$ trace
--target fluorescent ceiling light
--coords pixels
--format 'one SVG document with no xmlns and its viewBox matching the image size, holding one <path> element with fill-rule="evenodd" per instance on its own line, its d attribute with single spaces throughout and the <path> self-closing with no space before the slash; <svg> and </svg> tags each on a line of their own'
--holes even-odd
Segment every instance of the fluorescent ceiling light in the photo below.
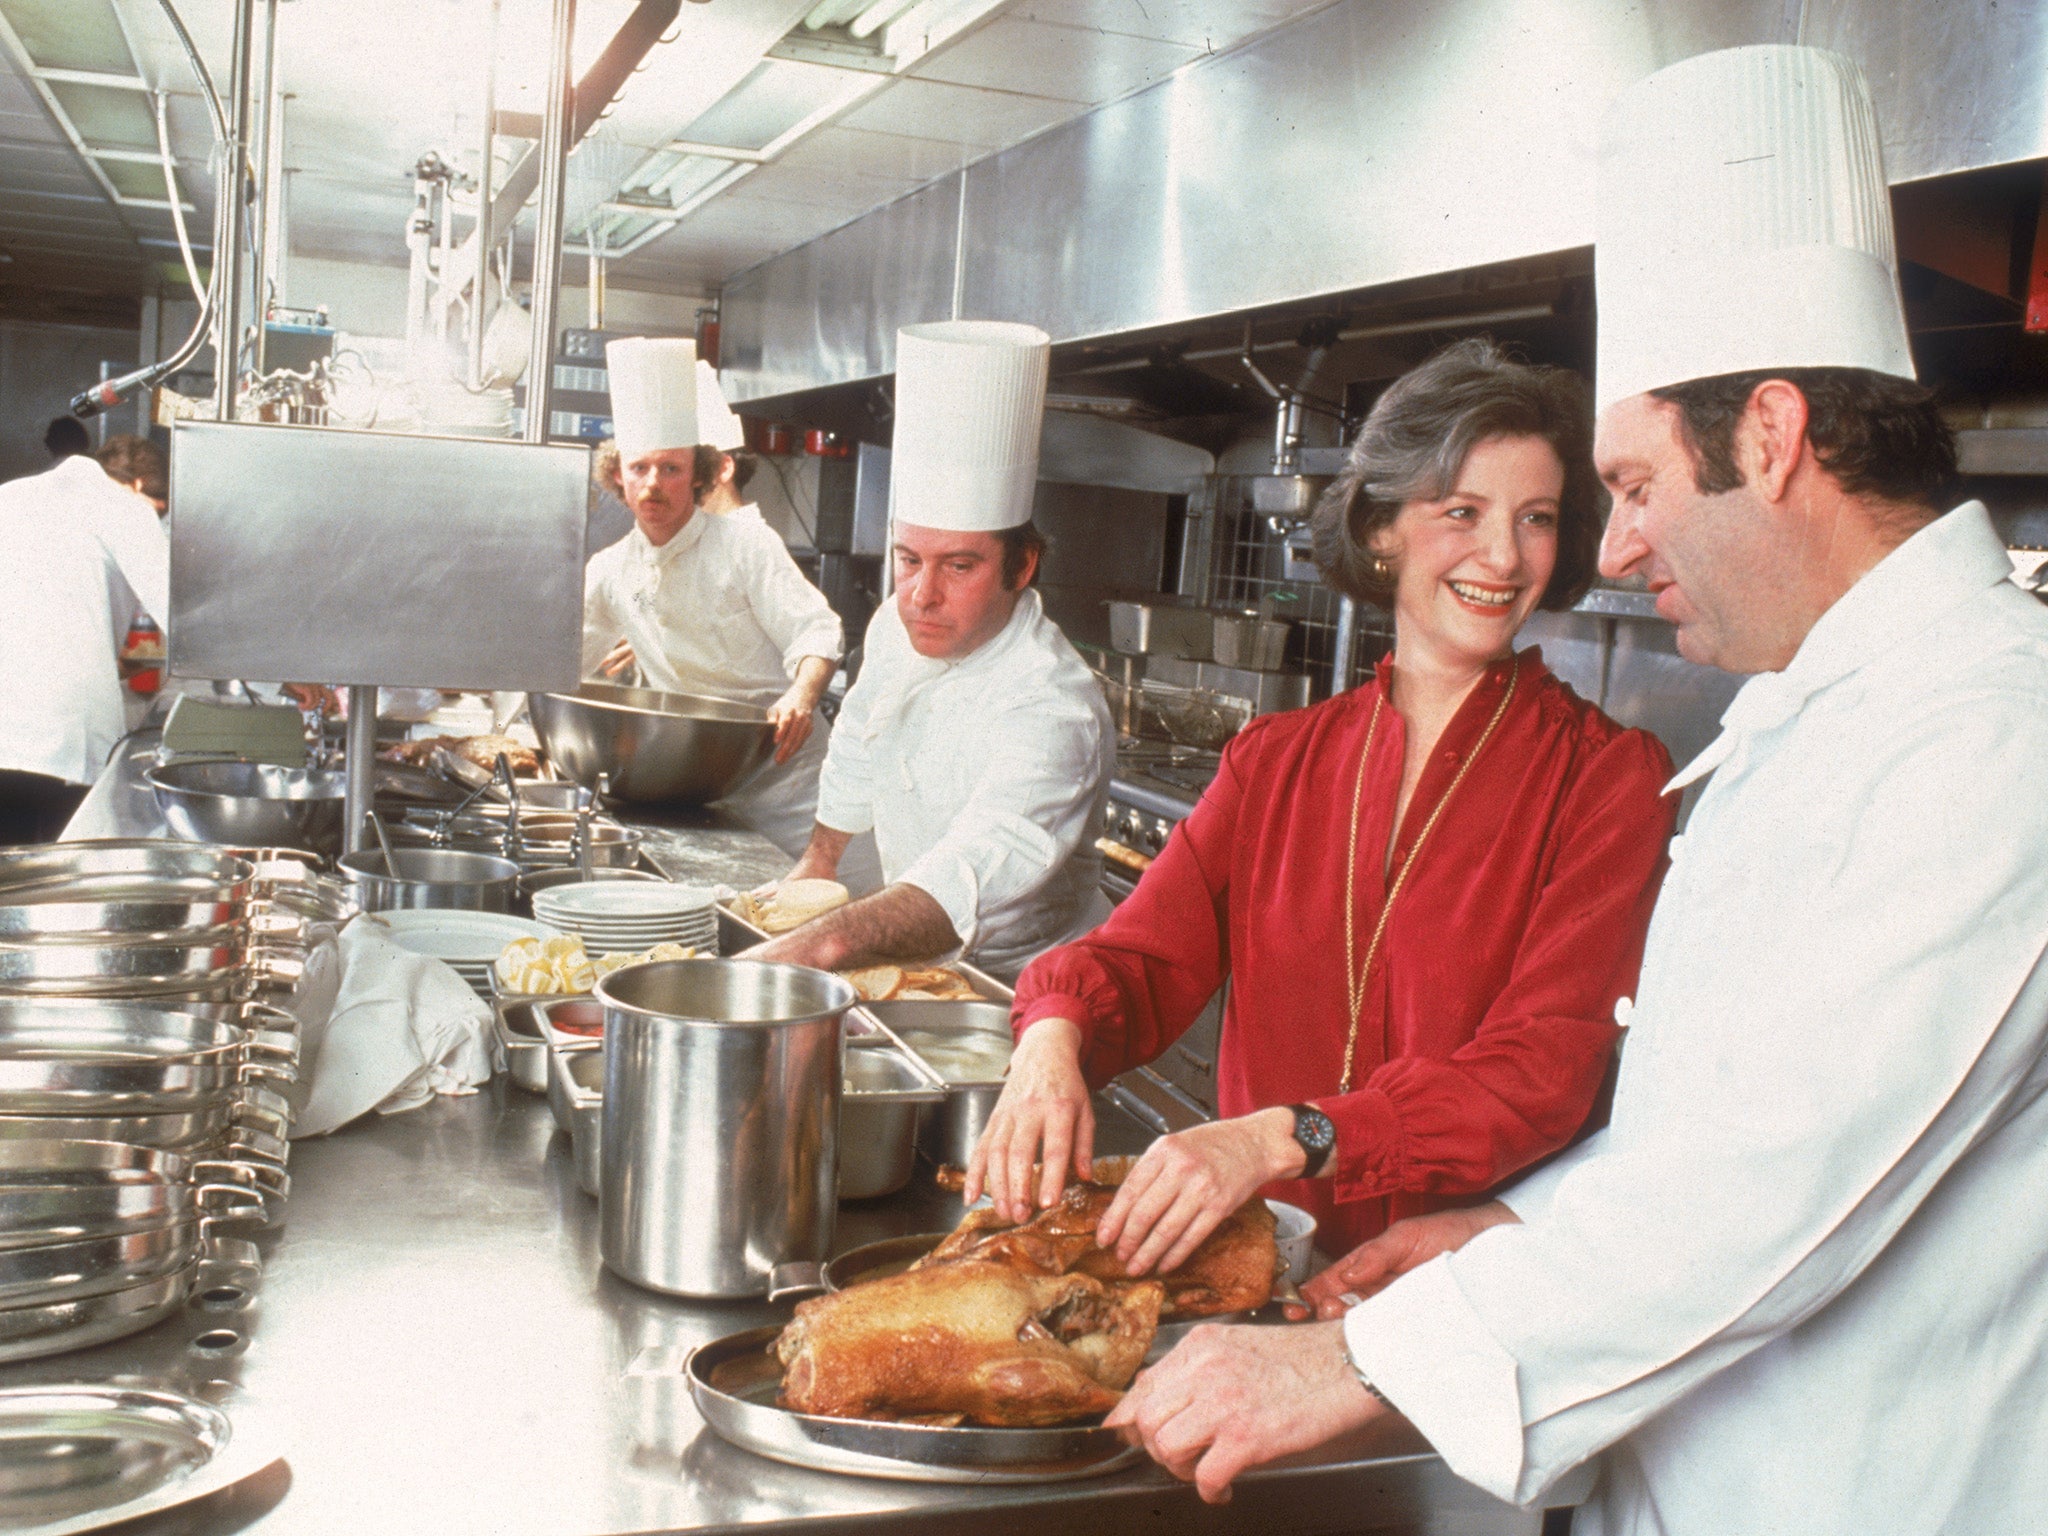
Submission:
<svg viewBox="0 0 2048 1536">
<path fill-rule="evenodd" d="M 849 34 L 858 39 L 866 38 L 882 27 L 896 20 L 916 4 L 919 0 L 878 0 L 859 13 L 848 25 Z"/>
<path fill-rule="evenodd" d="M 919 0 L 881 30 L 881 50 L 893 58 L 898 71 L 955 37 L 1001 8 L 1007 0 Z"/>
</svg>

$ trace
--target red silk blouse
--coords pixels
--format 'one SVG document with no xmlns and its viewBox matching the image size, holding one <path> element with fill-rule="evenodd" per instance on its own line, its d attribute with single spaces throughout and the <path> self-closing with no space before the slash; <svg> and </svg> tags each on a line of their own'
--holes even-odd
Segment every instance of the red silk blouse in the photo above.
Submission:
<svg viewBox="0 0 2048 1536">
<path fill-rule="evenodd" d="M 1337 1256 L 1403 1216 L 1470 1202 L 1569 1141 L 1591 1111 L 1617 1039 L 1613 1005 L 1633 990 L 1677 802 L 1660 794 L 1673 769 L 1661 744 L 1646 732 L 1621 728 L 1551 675 L 1534 649 L 1492 665 L 1446 728 L 1410 802 L 1390 864 L 1396 872 L 1500 702 L 1512 666 L 1519 669 L 1514 697 L 1429 836 L 1396 903 L 1362 1003 L 1351 1093 L 1339 1095 L 1349 1018 L 1344 927 L 1346 858 L 1356 858 L 1356 958 L 1362 962 L 1390 882 L 1387 854 L 1405 753 L 1405 725 L 1388 700 L 1367 765 L 1356 850 L 1347 845 L 1355 779 L 1375 701 L 1392 683 L 1388 661 L 1371 682 L 1323 704 L 1254 720 L 1227 747 L 1215 780 L 1122 905 L 1093 934 L 1038 957 L 1019 978 L 1013 1021 L 1018 1034 L 1041 1017 L 1069 1017 L 1083 1029 L 1083 1068 L 1092 1086 L 1159 1056 L 1230 980 L 1218 1058 L 1218 1110 L 1225 1117 L 1302 1101 L 1319 1106 L 1338 1127 L 1334 1177 L 1270 1185 L 1266 1192 L 1316 1214 L 1319 1246 Z"/>
</svg>

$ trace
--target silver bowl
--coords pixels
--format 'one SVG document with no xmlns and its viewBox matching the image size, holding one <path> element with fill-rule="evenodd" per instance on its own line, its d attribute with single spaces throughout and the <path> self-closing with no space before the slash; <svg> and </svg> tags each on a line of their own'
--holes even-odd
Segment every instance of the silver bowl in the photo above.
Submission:
<svg viewBox="0 0 2048 1536">
<path fill-rule="evenodd" d="M 608 775 L 611 797 L 636 804 L 703 804 L 723 798 L 749 781 L 772 757 L 774 732 L 761 708 L 723 700 L 592 682 L 583 684 L 575 694 L 531 694 L 529 700 L 532 723 L 553 764 L 580 784 L 595 788 L 600 775 Z"/>
<path fill-rule="evenodd" d="M 177 837 L 238 847 L 292 846 L 330 855 L 338 851 L 343 833 L 345 774 L 337 770 L 312 770 L 235 760 L 205 760 L 165 764 L 148 769 L 145 774 L 161 813 Z"/>
</svg>

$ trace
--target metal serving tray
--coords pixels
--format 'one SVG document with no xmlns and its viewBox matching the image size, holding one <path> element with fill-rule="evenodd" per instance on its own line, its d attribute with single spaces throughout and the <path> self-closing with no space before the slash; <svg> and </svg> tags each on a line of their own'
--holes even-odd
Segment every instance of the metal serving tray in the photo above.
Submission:
<svg viewBox="0 0 2048 1536">
<path fill-rule="evenodd" d="M 943 1427 L 835 1418 L 794 1412 L 775 1405 L 783 1368 L 770 1349 L 781 1329 L 767 1326 L 733 1334 L 696 1348 L 684 1366 L 692 1398 L 702 1418 L 719 1436 L 756 1454 L 792 1465 L 891 1480 L 992 1485 L 1061 1482 L 1100 1476 L 1135 1462 L 1143 1453 L 1100 1425 L 1023 1428 Z"/>
</svg>

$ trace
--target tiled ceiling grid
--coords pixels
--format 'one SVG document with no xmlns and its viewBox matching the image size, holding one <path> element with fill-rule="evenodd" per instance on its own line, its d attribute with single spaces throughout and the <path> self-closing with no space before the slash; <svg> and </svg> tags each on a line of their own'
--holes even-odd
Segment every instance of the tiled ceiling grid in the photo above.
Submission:
<svg viewBox="0 0 2048 1536">
<path fill-rule="evenodd" d="M 579 235 L 593 217 L 609 229 L 607 249 L 642 242 L 610 265 L 613 287 L 679 295 L 710 292 L 732 273 L 808 240 L 934 179 L 1328 2 L 1321 0 L 898 0 L 868 7 L 846 0 L 825 27 L 804 26 L 829 8 L 818 0 L 714 0 L 689 5 L 619 99 L 573 173 L 572 228 Z M 292 254 L 401 266 L 414 161 L 429 150 L 473 171 L 480 134 L 486 0 L 294 0 L 280 7 L 280 63 L 285 89 Z M 148 292 L 176 255 L 166 209 L 114 202 L 11 57 L 0 57 L 0 254 L 0 282 L 34 281 Z M 209 132 L 191 77 L 155 0 L 0 0 L 35 63 L 125 73 L 169 91 L 171 136 L 199 244 L 210 231 Z M 116 155 L 96 163 L 122 196 L 163 201 L 146 92 L 44 82 Z M 500 111 L 536 110 L 547 23 L 546 0 L 500 0 Z M 177 0 L 218 81 L 225 83 L 233 0 Z M 578 56 L 587 62 L 632 8 L 633 0 L 580 0 Z M 500 136 L 500 160 L 527 146 Z M 111 51 L 132 38 L 132 63 Z"/>
</svg>

